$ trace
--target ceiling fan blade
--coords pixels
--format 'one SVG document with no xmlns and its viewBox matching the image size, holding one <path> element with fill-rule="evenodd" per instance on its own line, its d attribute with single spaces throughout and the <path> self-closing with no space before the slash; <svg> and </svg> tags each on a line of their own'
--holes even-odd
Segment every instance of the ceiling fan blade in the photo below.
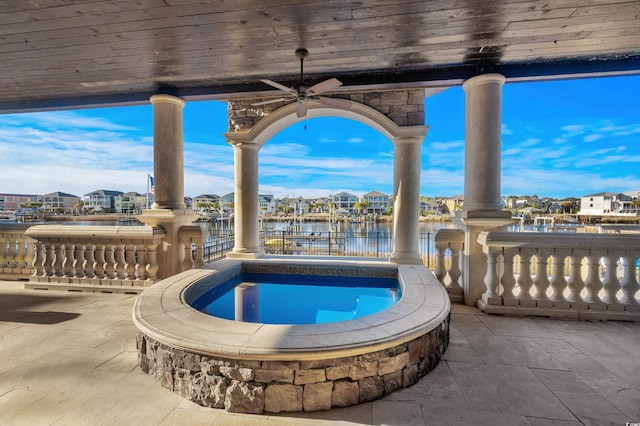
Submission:
<svg viewBox="0 0 640 426">
<path fill-rule="evenodd" d="M 311 95 L 317 95 L 337 88 L 341 86 L 342 82 L 335 78 L 333 78 L 316 84 L 308 89 L 307 93 Z"/>
<path fill-rule="evenodd" d="M 290 88 L 278 83 L 271 80 L 265 79 L 263 79 L 259 81 L 261 81 L 264 83 L 283 91 L 292 95 L 297 96 L 297 92 L 294 90 Z"/>
<path fill-rule="evenodd" d="M 320 96 L 317 99 L 319 102 L 325 105 L 341 109 L 345 109 L 346 110 L 350 109 L 352 104 L 348 101 L 342 99 L 325 97 Z"/>
<path fill-rule="evenodd" d="M 306 101 L 298 101 L 296 113 L 298 118 L 305 117 L 307 112 L 307 106 Z"/>
<path fill-rule="evenodd" d="M 251 104 L 251 106 L 257 106 L 269 104 L 279 102 L 286 101 L 286 98 L 277 98 L 279 99 L 274 99 L 260 102 Z"/>
</svg>

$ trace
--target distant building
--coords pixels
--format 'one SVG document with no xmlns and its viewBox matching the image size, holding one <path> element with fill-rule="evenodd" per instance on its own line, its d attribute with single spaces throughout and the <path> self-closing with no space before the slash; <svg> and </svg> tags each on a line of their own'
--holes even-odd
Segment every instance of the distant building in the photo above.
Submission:
<svg viewBox="0 0 640 426">
<path fill-rule="evenodd" d="M 391 205 L 391 201 L 390 196 L 377 191 L 372 191 L 367 193 L 362 196 L 362 200 L 367 203 L 367 214 L 387 214 Z"/>
<path fill-rule="evenodd" d="M 60 192 L 54 192 L 52 193 L 42 195 L 42 204 L 40 209 L 45 212 L 60 212 L 71 213 L 76 210 L 76 205 L 80 204 L 82 198 L 71 194 Z"/>
<path fill-rule="evenodd" d="M 259 194 L 258 204 L 259 206 L 259 210 L 261 214 L 266 214 L 270 215 L 275 214 L 276 210 L 276 204 L 274 195 L 270 194 Z"/>
<path fill-rule="evenodd" d="M 0 211 L 14 211 L 22 206 L 27 206 L 31 203 L 41 203 L 41 195 L 25 194 L 8 194 L 0 193 Z"/>
<path fill-rule="evenodd" d="M 331 201 L 334 205 L 336 210 L 343 210 L 349 213 L 354 213 L 354 206 L 358 200 L 356 195 L 344 191 L 337 194 L 330 196 Z"/>
<path fill-rule="evenodd" d="M 224 195 L 220 197 L 220 207 L 226 216 L 234 212 L 234 206 L 235 208 L 234 199 L 234 194 L 233 192 Z"/>
<path fill-rule="evenodd" d="M 600 192 L 581 197 L 580 209 L 579 214 L 588 215 L 599 215 L 618 214 L 625 213 L 626 211 L 631 209 L 632 198 L 629 196 L 622 193 Z"/>
<path fill-rule="evenodd" d="M 453 214 L 455 212 L 462 209 L 464 201 L 464 196 L 461 194 L 455 196 L 441 199 L 441 203 L 446 207 L 447 211 L 445 213 Z"/>
<path fill-rule="evenodd" d="M 97 190 L 84 195 L 84 205 L 85 209 L 96 211 L 102 211 L 106 213 L 116 213 L 115 198 L 123 194 L 121 191 L 103 190 Z"/>
<path fill-rule="evenodd" d="M 215 206 L 220 207 L 220 196 L 216 194 L 202 194 L 193 198 L 193 202 L 194 210 L 202 212 L 207 211 L 215 210 Z"/>
<path fill-rule="evenodd" d="M 115 198 L 115 212 L 123 214 L 132 213 L 141 213 L 142 209 L 146 208 L 147 199 L 145 195 L 140 194 L 136 192 L 129 192 L 124 194 L 118 195 Z"/>
</svg>

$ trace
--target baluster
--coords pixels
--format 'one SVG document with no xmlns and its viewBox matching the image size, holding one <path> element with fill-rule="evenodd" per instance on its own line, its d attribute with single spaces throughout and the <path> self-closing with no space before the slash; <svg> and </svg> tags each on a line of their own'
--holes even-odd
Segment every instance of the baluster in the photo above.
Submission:
<svg viewBox="0 0 640 426">
<path fill-rule="evenodd" d="M 96 278 L 100 280 L 106 278 L 105 268 L 106 268 L 105 250 L 107 245 L 101 242 L 97 242 L 95 246 L 95 256 L 94 273 Z"/>
<path fill-rule="evenodd" d="M 160 243 L 153 243 L 147 246 L 147 263 L 146 267 L 147 277 L 147 281 L 152 283 L 157 281 L 157 275 L 159 268 L 157 260 L 157 248 Z"/>
<path fill-rule="evenodd" d="M 536 301 L 536 306 L 543 308 L 550 308 L 554 305 L 547 295 L 547 290 L 550 285 L 547 270 L 549 253 L 546 250 L 539 248 L 536 254 L 536 275 L 533 284 L 536 289 L 536 293 L 535 297 Z"/>
<path fill-rule="evenodd" d="M 105 246 L 105 279 L 111 279 L 115 278 L 115 262 L 116 264 L 114 252 L 115 248 L 115 244 L 111 243 L 107 243 Z"/>
<path fill-rule="evenodd" d="M 637 311 L 638 302 L 635 296 L 640 287 L 636 275 L 636 266 L 635 262 L 639 257 L 628 252 L 622 257 L 622 262 L 624 270 L 621 285 L 623 295 L 620 303 L 627 305 L 627 311 L 631 305 L 634 311 Z"/>
<path fill-rule="evenodd" d="M 124 251 L 125 245 L 121 243 L 115 244 L 115 275 L 119 280 L 123 280 L 125 277 L 125 253 Z"/>
<path fill-rule="evenodd" d="M 461 275 L 460 263 L 460 259 L 459 254 L 461 250 L 455 246 L 452 248 L 449 242 L 449 247 L 451 255 L 450 265 L 448 273 L 450 279 L 448 287 L 448 292 L 451 294 L 462 294 L 462 288 L 459 282 L 459 279 Z"/>
<path fill-rule="evenodd" d="M 73 273 L 76 278 L 81 279 L 85 277 L 85 273 L 84 266 L 86 262 L 85 257 L 84 245 L 81 243 L 77 243 L 75 246 L 73 268 Z"/>
<path fill-rule="evenodd" d="M 136 255 L 137 261 L 135 266 L 137 279 L 140 280 L 146 280 L 146 272 L 147 256 L 146 251 L 144 245 L 137 247 Z"/>
<path fill-rule="evenodd" d="M 520 291 L 518 295 L 519 302 L 521 306 L 531 307 L 535 307 L 535 300 L 533 300 L 531 293 L 531 288 L 533 284 L 533 280 L 531 274 L 531 258 L 534 252 L 530 249 L 520 249 L 519 253 L 520 265 L 520 273 L 518 277 L 517 282 Z"/>
<path fill-rule="evenodd" d="M 192 246 L 190 242 L 188 241 L 183 243 L 184 251 L 184 256 L 182 264 L 182 271 L 185 271 L 193 268 L 192 250 Z"/>
<path fill-rule="evenodd" d="M 124 245 L 125 252 L 124 257 L 125 261 L 124 268 L 126 271 L 126 280 L 136 280 L 135 273 L 135 245 L 131 243 Z"/>
<path fill-rule="evenodd" d="M 612 251 L 608 252 L 603 256 L 604 270 L 604 277 L 602 282 L 605 293 L 601 300 L 609 305 L 618 303 L 617 293 L 620 288 L 620 284 L 617 277 L 617 260 L 619 257 L 618 253 Z M 606 309 L 611 309 L 608 305 Z"/>
<path fill-rule="evenodd" d="M 62 267 L 63 276 L 70 278 L 74 277 L 74 246 L 71 242 L 67 241 L 64 245 L 64 257 Z"/>
<path fill-rule="evenodd" d="M 49 277 L 55 277 L 55 270 L 54 266 L 55 258 L 55 244 L 51 242 L 47 242 L 45 248 L 44 274 L 44 276 Z"/>
<path fill-rule="evenodd" d="M 92 279 L 96 277 L 95 272 L 95 263 L 96 261 L 94 252 L 97 247 L 90 243 L 85 245 L 85 249 L 84 254 L 85 252 L 84 261 L 82 267 L 84 271 L 84 276 L 89 279 Z"/>
<path fill-rule="evenodd" d="M 441 284 L 446 285 L 444 279 L 446 275 L 445 262 L 445 252 L 447 248 L 445 244 L 438 242 L 436 244 L 436 262 L 435 266 L 434 273 Z"/>
<path fill-rule="evenodd" d="M 5 234 L 0 234 L 0 270 L 8 266 L 7 254 L 8 252 L 8 241 L 4 235 Z"/>
<path fill-rule="evenodd" d="M 499 305 L 503 302 L 497 293 L 497 289 L 499 282 L 497 271 L 497 257 L 500 255 L 501 249 L 485 246 L 483 249 L 487 259 L 487 270 L 484 279 L 484 283 L 487 289 L 482 296 L 482 300 L 488 305 Z"/>
<path fill-rule="evenodd" d="M 513 264 L 513 259 L 516 253 L 514 250 L 508 249 L 504 249 L 503 254 L 503 272 L 501 282 L 503 290 L 501 295 L 503 300 L 504 305 L 508 305 L 515 306 L 519 304 L 513 292 L 514 287 L 516 283 L 516 279 L 514 275 Z"/>
<path fill-rule="evenodd" d="M 554 252 L 552 256 L 552 271 L 551 282 L 552 294 L 549 299 L 553 301 L 553 307 L 561 309 L 569 309 L 570 304 L 565 298 L 564 292 L 567 287 L 567 283 L 564 272 L 565 262 L 567 255 L 565 251 L 560 249 L 554 249 Z"/>
<path fill-rule="evenodd" d="M 194 265 L 195 268 L 201 268 L 204 264 L 203 241 L 198 241 L 200 242 L 196 242 Z"/>
<path fill-rule="evenodd" d="M 42 241 L 36 240 L 35 243 L 35 254 L 32 265 L 33 269 L 33 277 L 42 277 L 46 276 L 46 272 L 43 265 L 45 261 L 45 245 Z"/>
<path fill-rule="evenodd" d="M 16 240 L 13 235 L 14 234 L 9 233 L 7 242 L 3 245 L 7 248 L 6 263 L 6 267 L 11 271 L 15 266 L 16 260 L 15 262 L 16 256 Z"/>
<path fill-rule="evenodd" d="M 566 299 L 570 302 L 571 307 L 579 310 L 586 309 L 586 305 L 583 301 L 581 293 L 585 287 L 585 283 L 582 278 L 582 262 L 583 256 L 579 255 L 572 251 L 572 253 L 569 257 L 570 263 L 569 278 L 567 284 L 569 290 L 569 294 Z"/>
<path fill-rule="evenodd" d="M 25 258 L 25 270 L 31 269 L 31 273 L 35 274 L 33 270 L 33 266 L 35 259 L 35 241 L 31 238 L 26 237 L 25 240 L 26 247 Z"/>
<path fill-rule="evenodd" d="M 584 298 L 585 302 L 588 302 L 589 309 L 599 310 L 603 310 L 607 307 L 600 299 L 599 293 L 603 286 L 600 276 L 600 261 L 602 254 L 598 249 L 593 251 L 590 251 L 587 257 L 589 264 L 588 273 L 585 284 L 587 290 L 587 294 Z"/>
<path fill-rule="evenodd" d="M 16 252 L 16 263 L 15 267 L 18 273 L 21 273 L 25 265 L 25 253 L 26 237 L 23 235 L 19 235 L 17 239 Z"/>
<path fill-rule="evenodd" d="M 60 277 L 64 276 L 63 266 L 64 260 L 64 244 L 59 241 L 54 242 L 54 254 L 53 273 L 52 277 Z"/>
</svg>

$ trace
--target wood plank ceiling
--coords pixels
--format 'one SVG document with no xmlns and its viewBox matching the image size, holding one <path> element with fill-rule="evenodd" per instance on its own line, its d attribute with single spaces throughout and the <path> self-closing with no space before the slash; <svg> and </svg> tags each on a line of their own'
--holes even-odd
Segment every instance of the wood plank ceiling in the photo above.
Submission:
<svg viewBox="0 0 640 426">
<path fill-rule="evenodd" d="M 305 46 L 311 53 L 304 66 L 310 83 L 336 76 L 346 84 L 343 90 L 405 86 L 438 87 L 456 84 L 475 74 L 490 71 L 502 72 L 509 80 L 540 79 L 558 76 L 640 73 L 640 0 L 358 0 L 216 0 L 199 2 L 186 0 L 0 0 L 0 112 L 8 112 L 143 103 L 154 93 L 171 93 L 190 99 L 223 99 L 231 97 L 274 93 L 272 88 L 258 81 L 264 77 L 292 86 L 300 72 L 294 49 Z"/>
</svg>

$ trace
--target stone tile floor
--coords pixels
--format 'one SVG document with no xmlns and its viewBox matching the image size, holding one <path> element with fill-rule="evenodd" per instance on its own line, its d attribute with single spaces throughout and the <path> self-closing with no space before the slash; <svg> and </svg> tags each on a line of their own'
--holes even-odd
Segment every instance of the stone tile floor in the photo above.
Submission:
<svg viewBox="0 0 640 426">
<path fill-rule="evenodd" d="M 453 307 L 450 346 L 438 367 L 414 386 L 394 393 L 378 401 L 326 412 L 268 415 L 241 415 L 200 407 L 163 388 L 136 366 L 135 329 L 130 318 L 135 295 L 101 294 L 27 290 L 18 282 L 0 282 L 0 425 L 320 425 L 324 424 L 359 425 L 563 425 L 623 425 L 628 422 L 640 422 L 640 324 L 619 322 L 583 322 L 530 317 L 518 318 L 485 315 L 476 309 L 459 305 Z"/>
</svg>

